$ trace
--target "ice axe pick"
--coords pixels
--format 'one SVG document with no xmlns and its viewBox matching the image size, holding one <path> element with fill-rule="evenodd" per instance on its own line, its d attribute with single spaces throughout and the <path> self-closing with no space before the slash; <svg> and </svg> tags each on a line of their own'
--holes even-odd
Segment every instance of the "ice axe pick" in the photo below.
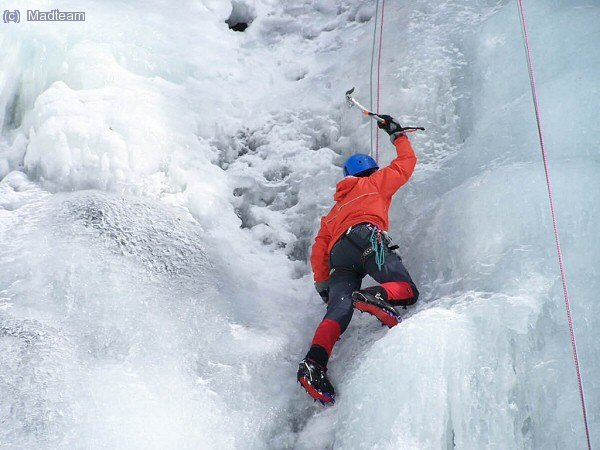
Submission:
<svg viewBox="0 0 600 450">
<path fill-rule="evenodd" d="M 373 118 L 383 125 L 386 121 L 385 119 L 369 110 L 356 100 L 352 95 L 355 89 L 354 87 L 349 90 L 345 93 L 347 103 L 349 107 L 357 106 L 365 115 Z"/>
</svg>

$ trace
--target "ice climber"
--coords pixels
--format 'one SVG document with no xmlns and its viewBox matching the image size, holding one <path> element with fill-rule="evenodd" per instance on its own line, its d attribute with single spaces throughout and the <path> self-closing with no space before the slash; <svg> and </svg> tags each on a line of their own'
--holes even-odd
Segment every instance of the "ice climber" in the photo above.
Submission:
<svg viewBox="0 0 600 450">
<path fill-rule="evenodd" d="M 345 178 L 338 183 L 334 197 L 335 204 L 328 214 L 321 219 L 321 226 L 312 248 L 311 260 L 316 290 L 327 305 L 327 312 L 315 332 L 311 346 L 304 360 L 300 363 L 297 375 L 298 380 L 311 397 L 324 403 L 334 403 L 335 392 L 326 375 L 328 361 L 334 345 L 348 326 L 355 309 L 372 314 L 390 328 L 399 323 L 400 317 L 395 307 L 412 305 L 417 301 L 419 293 L 386 231 L 389 225 L 388 213 L 392 198 L 396 191 L 408 181 L 414 170 L 417 159 L 410 143 L 401 125 L 389 115 L 380 115 L 385 121 L 377 125 L 389 134 L 398 156 L 386 167 L 380 169 L 374 159 L 365 154 L 356 154 L 347 159 L 343 169 Z M 368 274 L 380 285 L 361 289 L 361 281 Z"/>
</svg>

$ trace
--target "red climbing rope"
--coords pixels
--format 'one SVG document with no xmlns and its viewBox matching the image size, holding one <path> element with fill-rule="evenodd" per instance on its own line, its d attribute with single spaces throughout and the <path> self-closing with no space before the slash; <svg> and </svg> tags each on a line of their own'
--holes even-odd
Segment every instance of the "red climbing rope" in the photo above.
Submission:
<svg viewBox="0 0 600 450">
<path fill-rule="evenodd" d="M 376 113 L 379 114 L 380 112 L 380 84 L 381 60 L 383 44 L 383 32 L 384 22 L 385 0 L 382 0 L 381 7 L 380 31 L 379 42 L 378 54 L 377 73 L 377 85 L 376 108 Z M 377 126 L 376 135 L 375 158 L 376 162 L 379 162 L 379 129 Z"/>
<path fill-rule="evenodd" d="M 558 230 L 554 203 L 549 172 L 547 154 L 544 141 L 542 127 L 538 98 L 533 68 L 532 55 L 530 47 L 524 8 L 522 0 L 517 0 L 519 9 L 527 60 L 530 81 L 536 119 L 538 134 L 542 155 L 545 173 L 556 245 L 560 270 L 568 324 L 578 384 L 588 449 L 591 450 L 591 442 L 587 418 L 587 412 L 582 379 L 572 318 L 564 265 Z"/>
</svg>

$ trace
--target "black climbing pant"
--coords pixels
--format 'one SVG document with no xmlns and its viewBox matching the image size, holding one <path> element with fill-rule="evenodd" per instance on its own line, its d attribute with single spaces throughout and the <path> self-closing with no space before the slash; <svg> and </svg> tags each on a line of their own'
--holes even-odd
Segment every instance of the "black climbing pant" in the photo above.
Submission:
<svg viewBox="0 0 600 450">
<path fill-rule="evenodd" d="M 350 323 L 354 311 L 352 293 L 360 289 L 363 278 L 368 274 L 379 283 L 387 292 L 389 302 L 394 305 L 406 306 L 414 304 L 417 300 L 419 294 L 417 288 L 403 264 L 400 256 L 385 245 L 383 249 L 385 259 L 381 268 L 377 265 L 375 253 L 372 249 L 371 238 L 374 230 L 377 234 L 376 226 L 369 224 L 360 224 L 355 226 L 336 243 L 330 253 L 330 268 L 332 269 L 329 282 L 329 299 L 325 316 L 316 331 L 307 357 L 325 366 L 336 342 Z"/>
<path fill-rule="evenodd" d="M 412 289 L 414 296 L 397 301 L 391 297 L 391 303 L 395 304 L 410 305 L 416 302 L 419 294 L 417 288 L 398 254 L 384 246 L 385 261 L 381 269 L 377 266 L 373 251 L 365 257 L 365 252 L 371 248 L 370 238 L 374 227 L 368 224 L 362 224 L 355 227 L 335 244 L 330 253 L 330 267 L 333 271 L 330 276 L 328 308 L 324 319 L 332 319 L 340 324 L 342 333 L 346 329 L 353 315 L 352 292 L 360 289 L 363 278 L 368 275 L 384 286 L 388 283 L 407 283 Z"/>
</svg>

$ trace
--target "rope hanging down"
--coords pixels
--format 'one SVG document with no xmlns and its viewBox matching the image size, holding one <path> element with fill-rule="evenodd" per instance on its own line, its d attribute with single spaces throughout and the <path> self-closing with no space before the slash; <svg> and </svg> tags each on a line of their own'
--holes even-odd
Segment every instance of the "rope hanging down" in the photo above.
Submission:
<svg viewBox="0 0 600 450">
<path fill-rule="evenodd" d="M 382 52 L 383 44 L 383 32 L 384 20 L 385 4 L 385 0 L 382 0 L 381 9 L 380 29 L 379 44 L 378 56 L 377 75 L 377 98 L 376 113 L 380 115 L 380 83 L 381 61 Z M 376 133 L 376 147 L 375 158 L 376 162 L 379 162 L 379 128 L 377 128 Z"/>
<path fill-rule="evenodd" d="M 379 39 L 378 59 L 377 68 L 377 98 L 376 113 L 380 115 L 380 84 L 381 60 L 383 44 L 383 32 L 384 20 L 385 4 L 385 0 L 382 0 L 381 7 L 380 32 Z M 379 163 L 379 128 L 377 128 L 376 133 L 375 160 Z"/>
<path fill-rule="evenodd" d="M 377 29 L 379 13 L 379 0 L 376 0 L 376 9 L 374 17 L 373 35 L 372 46 L 372 50 L 370 70 L 370 102 L 369 107 L 370 111 L 374 111 L 373 100 L 373 72 L 375 52 Z M 373 128 L 374 124 L 372 121 L 370 124 L 370 156 L 373 157 L 374 156 L 373 149 Z"/>
<path fill-rule="evenodd" d="M 385 4 L 385 0 L 377 0 L 376 7 L 372 49 L 370 77 L 370 110 L 373 111 L 373 76 L 375 56 L 375 52 L 377 37 L 377 33 L 378 19 L 379 21 L 379 40 L 377 66 L 377 77 L 376 100 L 376 114 L 380 114 L 380 88 L 381 84 L 380 80 L 382 51 L 383 45 L 383 33 Z M 371 156 L 379 163 L 379 128 L 376 129 L 375 142 L 375 152 L 373 152 L 373 122 L 371 125 Z M 381 16 L 379 17 L 380 1 L 381 3 Z"/>
<path fill-rule="evenodd" d="M 524 8 L 522 0 L 517 0 L 519 10 L 530 81 L 536 119 L 538 134 L 546 178 L 546 182 L 549 199 L 555 239 L 564 297 L 573 356 L 577 378 L 581 405 L 586 436 L 588 450 L 591 450 L 591 442 L 587 417 L 586 405 L 577 349 L 566 279 L 563 259 L 558 230 L 550 177 L 549 172 L 547 155 L 543 135 L 541 119 L 536 86 L 531 52 Z"/>
</svg>

